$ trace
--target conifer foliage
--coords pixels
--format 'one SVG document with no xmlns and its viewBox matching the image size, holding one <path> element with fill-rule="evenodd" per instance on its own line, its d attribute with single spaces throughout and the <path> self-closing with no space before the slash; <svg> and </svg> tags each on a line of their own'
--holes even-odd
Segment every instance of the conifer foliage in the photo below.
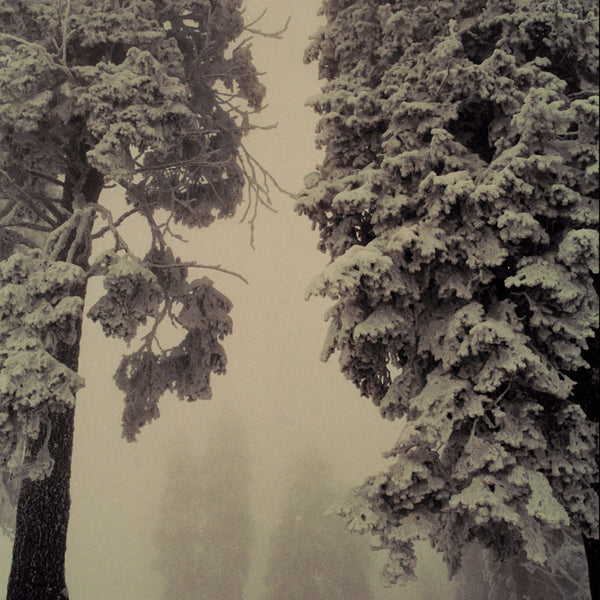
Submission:
<svg viewBox="0 0 600 600">
<path fill-rule="evenodd" d="M 296 208 L 320 230 L 320 249 L 329 253 L 333 262 L 313 281 L 308 293 L 335 301 L 327 314 L 330 326 L 322 358 L 338 353 L 341 371 L 377 406 L 385 419 L 404 419 L 388 470 L 366 480 L 343 511 L 353 529 L 372 532 L 391 553 L 385 573 L 392 582 L 413 578 L 415 539 L 430 538 L 455 573 L 466 543 L 477 540 L 502 560 L 517 556 L 542 566 L 547 562 L 553 531 L 566 530 L 588 540 L 598 537 L 597 399 L 592 391 L 597 380 L 598 265 L 598 7 L 592 0 L 457 0 L 452 2 L 404 0 L 325 0 L 322 10 L 327 20 L 307 51 L 306 61 L 318 60 L 320 76 L 327 80 L 320 94 L 308 101 L 320 116 L 316 140 L 326 153 L 319 170 L 307 176 Z"/>
<path fill-rule="evenodd" d="M 241 201 L 244 182 L 251 178 L 252 204 L 266 201 L 266 187 L 250 176 L 261 172 L 242 146 L 242 138 L 251 128 L 250 115 L 259 109 L 265 92 L 252 63 L 248 42 L 233 43 L 245 30 L 240 0 L 1 0 L 0 5 L 0 321 L 0 469 L 12 479 L 23 479 L 8 600 L 66 597 L 63 566 L 75 392 L 84 384 L 76 370 L 86 285 L 91 277 L 103 277 L 105 293 L 87 314 L 110 336 L 132 341 L 140 324 L 152 324 L 140 347 L 124 358 L 116 374 L 116 384 L 125 394 L 124 437 L 134 439 L 141 426 L 158 416 L 157 401 L 168 390 L 187 400 L 211 397 L 210 374 L 225 372 L 226 358 L 220 342 L 231 330 L 230 303 L 206 277 L 192 278 L 195 265 L 180 261 L 169 246 L 174 224 L 198 228 L 232 215 Z M 121 225 L 134 215 L 148 223 L 147 254 L 137 257 L 121 233 Z M 115 215 L 100 195 L 106 184 L 117 184 L 126 190 L 127 209 Z M 171 348 L 160 347 L 156 336 L 160 323 L 167 320 L 184 329 L 183 341 Z M 109 240 L 102 255 L 92 251 L 93 240 L 102 237 Z M 62 549 L 39 548 L 40 541 L 62 544 Z"/>
</svg>

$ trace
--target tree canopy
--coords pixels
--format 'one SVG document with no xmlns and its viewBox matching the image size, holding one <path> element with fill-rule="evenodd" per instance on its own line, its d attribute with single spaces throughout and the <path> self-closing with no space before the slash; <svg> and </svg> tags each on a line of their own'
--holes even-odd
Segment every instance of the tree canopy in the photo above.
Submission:
<svg viewBox="0 0 600 600">
<path fill-rule="evenodd" d="M 316 140 L 326 154 L 317 171 L 308 175 L 296 208 L 320 230 L 320 249 L 331 254 L 332 262 L 313 282 L 308 293 L 335 301 L 325 317 L 331 322 L 322 358 L 338 353 L 341 371 L 390 419 L 403 419 L 398 442 L 387 455 L 393 460 L 387 470 L 366 480 L 343 511 L 353 529 L 375 533 L 391 554 L 385 571 L 391 582 L 413 578 L 415 539 L 429 538 L 455 573 L 467 542 L 478 541 L 500 561 L 517 555 L 542 566 L 547 561 L 552 533 L 563 528 L 587 538 L 598 538 L 597 398 L 593 389 L 597 385 L 598 263 L 598 7 L 592 0 L 488 0 L 445 2 L 405 0 L 325 0 L 322 9 L 327 21 L 307 50 L 306 61 L 318 60 L 320 76 L 327 80 L 319 94 L 308 101 L 320 116 Z"/>
<path fill-rule="evenodd" d="M 73 403 L 74 395 L 84 382 L 52 356 L 59 342 L 72 344 L 84 304 L 77 292 L 93 276 L 103 276 L 105 293 L 87 314 L 110 336 L 130 341 L 147 319 L 156 322 L 139 350 L 124 358 L 115 378 L 118 386 L 125 392 L 124 434 L 133 440 L 141 425 L 157 416 L 157 399 L 169 388 L 184 400 L 210 397 L 209 374 L 224 372 L 226 359 L 219 341 L 231 331 L 230 303 L 206 277 L 190 280 L 191 266 L 176 259 L 168 245 L 173 223 L 202 228 L 218 218 L 231 217 L 242 198 L 248 158 L 240 141 L 250 128 L 249 114 L 260 107 L 264 94 L 245 42 L 228 52 L 228 45 L 245 31 L 239 1 L 178 0 L 169 2 L 140 0 L 95 2 L 78 0 L 64 2 L 7 0 L 1 3 L 0 122 L 0 231 L 4 261 L 0 272 L 2 317 L 1 386 L 1 464 L 15 467 L 24 438 L 36 436 L 45 413 Z M 120 223 L 135 214 L 143 216 L 149 225 L 148 253 L 138 258 L 118 231 Z M 162 352 L 156 351 L 156 327 L 166 316 L 187 332 L 180 344 Z M 113 215 L 98 199 L 100 190 L 111 181 L 126 189 L 127 212 Z M 89 260 L 92 240 L 111 235 L 113 247 Z M 92 231 L 92 225 L 98 216 L 103 222 Z"/>
</svg>

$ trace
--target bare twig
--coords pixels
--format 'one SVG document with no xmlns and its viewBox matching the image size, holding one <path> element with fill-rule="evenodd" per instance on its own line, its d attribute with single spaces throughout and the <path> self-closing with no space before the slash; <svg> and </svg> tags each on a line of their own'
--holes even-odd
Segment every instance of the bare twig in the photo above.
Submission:
<svg viewBox="0 0 600 600">
<path fill-rule="evenodd" d="M 73 75 L 70 70 L 70 69 L 61 64 L 54 61 L 51 57 L 46 48 L 42 45 L 14 35 L 5 33 L 0 33 L 0 40 L 14 41 L 21 45 L 29 47 L 36 50 L 41 53 L 46 62 L 50 67 L 61 71 L 66 74 L 69 79 L 73 79 Z"/>
<path fill-rule="evenodd" d="M 240 143 L 241 153 L 238 163 L 245 177 L 248 187 L 248 204 L 241 219 L 241 223 L 249 217 L 248 222 L 250 226 L 251 237 L 250 240 L 251 247 L 254 248 L 254 230 L 259 206 L 263 206 L 272 212 L 278 212 L 271 206 L 270 197 L 270 186 L 272 186 L 282 193 L 294 199 L 295 196 L 280 186 L 277 181 L 265 167 L 251 155 L 242 143 Z"/>
<path fill-rule="evenodd" d="M 41 172 L 31 169 L 27 169 L 26 172 L 36 177 L 43 179 L 48 182 L 60 187 L 64 187 L 64 182 L 56 178 Z"/>
<path fill-rule="evenodd" d="M 65 67 L 67 67 L 67 43 L 69 35 L 68 34 L 68 21 L 70 17 L 71 0 L 67 0 L 63 22 L 62 37 L 62 62 Z"/>
<path fill-rule="evenodd" d="M 5 207 L 1 209 L 0 210 L 0 220 L 7 216 L 16 206 L 17 204 L 14 200 L 8 199 L 0 199 L 0 201 L 5 201 L 6 203 Z"/>
<path fill-rule="evenodd" d="M 261 20 L 263 19 L 267 12 L 267 11 L 266 7 L 259 16 L 245 26 L 247 29 L 247 27 L 251 27 L 256 24 Z"/>
<path fill-rule="evenodd" d="M 24 206 L 33 212 L 42 220 L 54 227 L 58 224 L 43 211 L 38 208 L 32 200 L 30 194 L 26 193 L 8 172 L 3 169 L 0 169 L 0 175 L 4 176 L 18 193 L 15 199 L 18 203 Z M 57 216 L 57 209 L 50 200 L 38 197 L 34 199 L 39 201 L 55 216 Z M 61 214 L 61 219 L 58 220 L 64 220 L 66 215 Z"/>
<path fill-rule="evenodd" d="M 20 228 L 27 229 L 44 232 L 52 232 L 54 229 L 54 227 L 41 225 L 40 224 L 23 221 L 14 222 L 0 225 L 0 227 L 7 228 Z"/>
<path fill-rule="evenodd" d="M 164 319 L 165 315 L 170 312 L 171 302 L 165 297 L 165 305 L 161 311 L 154 319 L 154 323 L 150 331 L 141 338 L 143 343 L 141 347 L 138 351 L 139 353 L 144 348 L 151 352 L 152 352 L 152 345 L 155 341 L 161 352 L 164 353 L 157 336 L 157 332 L 158 328 Z"/>
<path fill-rule="evenodd" d="M 207 265 L 194 262 L 175 262 L 170 264 L 158 263 L 149 263 L 148 261 L 147 265 L 153 268 L 167 269 L 170 268 L 194 268 L 210 270 L 215 270 L 235 277 L 247 284 L 249 284 L 248 280 L 240 274 L 234 271 L 225 268 L 220 265 Z"/>
<path fill-rule="evenodd" d="M 120 226 L 128 217 L 138 212 L 139 212 L 139 208 L 135 207 L 124 213 L 116 220 L 112 223 L 112 227 L 116 228 Z M 111 227 L 108 225 L 97 231 L 93 236 L 92 234 L 92 239 L 96 239 L 102 237 L 109 231 L 111 231 Z"/>
<path fill-rule="evenodd" d="M 273 32 L 268 33 L 258 29 L 253 28 L 266 14 L 267 10 L 265 9 L 259 16 L 244 27 L 245 30 L 251 33 L 265 38 L 282 39 L 282 34 L 286 32 L 292 17 L 288 17 L 284 26 L 280 30 Z"/>
</svg>

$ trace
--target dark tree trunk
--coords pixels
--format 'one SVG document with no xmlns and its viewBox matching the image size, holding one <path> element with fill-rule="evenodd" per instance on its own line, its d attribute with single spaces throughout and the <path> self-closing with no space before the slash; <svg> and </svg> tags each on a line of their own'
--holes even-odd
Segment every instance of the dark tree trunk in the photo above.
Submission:
<svg viewBox="0 0 600 600">
<path fill-rule="evenodd" d="M 18 501 L 15 539 L 13 549 L 12 567 L 7 590 L 7 600 L 65 600 L 68 596 L 65 577 L 65 558 L 70 502 L 69 484 L 70 480 L 74 409 L 70 408 L 63 413 L 52 415 L 49 450 L 55 461 L 53 471 L 48 478 L 38 481 L 24 480 Z"/>
<path fill-rule="evenodd" d="M 51 413 L 48 449 L 55 462 L 51 475 L 43 480 L 33 481 L 27 478 L 23 481 L 17 507 L 16 528 L 11 571 L 9 580 L 6 600 L 65 600 L 68 596 L 65 577 L 65 557 L 70 504 L 70 484 L 74 421 L 74 407 L 59 413 Z M 77 342 L 72 346 L 61 345 L 55 354 L 55 358 L 72 370 L 77 372 L 81 327 L 80 321 Z M 45 439 L 47 431 L 42 431 L 35 445 L 30 448 L 29 453 L 34 458 Z"/>
<path fill-rule="evenodd" d="M 587 561 L 588 566 L 590 590 L 592 600 L 600 599 L 600 578 L 599 574 L 600 568 L 600 544 L 599 540 L 588 538 L 584 536 L 583 538 Z"/>
<path fill-rule="evenodd" d="M 22 483 L 17 508 L 15 537 L 6 600 L 64 600 L 68 598 L 65 574 L 65 558 L 70 507 L 70 484 L 74 426 L 74 407 L 65 407 L 65 411 L 49 413 L 48 451 L 55 462 L 51 475 L 35 482 L 27 478 Z M 97 202 L 103 186 L 103 176 L 94 169 L 86 169 L 77 177 L 68 173 L 67 181 L 72 180 L 72 185 L 65 186 L 63 204 L 71 208 L 74 190 L 83 194 L 88 203 Z M 53 354 L 56 359 L 73 371 L 78 371 L 81 330 L 82 322 L 77 323 L 77 339 L 71 346 L 60 342 Z M 91 249 L 88 244 L 77 249 L 75 263 L 85 268 Z M 35 457 L 45 440 L 48 431 L 42 431 L 37 441 L 28 448 L 29 457 Z M 81 164 L 85 164 L 85 148 L 80 146 L 77 151 Z M 86 288 L 83 286 L 71 293 L 84 299 Z M 64 260 L 68 249 L 58 258 Z"/>
</svg>

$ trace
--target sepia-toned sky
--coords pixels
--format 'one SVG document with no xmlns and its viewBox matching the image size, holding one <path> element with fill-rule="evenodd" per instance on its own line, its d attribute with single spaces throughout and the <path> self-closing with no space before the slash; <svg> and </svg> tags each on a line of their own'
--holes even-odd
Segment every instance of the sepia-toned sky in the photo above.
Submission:
<svg viewBox="0 0 600 600">
<path fill-rule="evenodd" d="M 181 437 L 200 453 L 208 433 L 223 415 L 234 415 L 245 423 L 252 456 L 254 526 L 256 543 L 247 600 L 259 600 L 268 540 L 289 480 L 287 462 L 307 449 L 319 449 L 331 463 L 340 482 L 350 487 L 385 466 L 380 454 L 393 446 L 400 424 L 383 421 L 374 405 L 360 396 L 338 371 L 335 355 L 327 365 L 318 360 L 327 327 L 322 318 L 328 303 L 319 299 L 304 301 L 304 289 L 327 263 L 327 257 L 316 250 L 317 233 L 311 231 L 309 221 L 292 213 L 293 200 L 273 190 L 272 201 L 277 214 L 262 210 L 256 223 L 255 250 L 251 250 L 249 226 L 235 219 L 189 235 L 189 243 L 178 247 L 183 257 L 207 264 L 219 264 L 245 275 L 250 285 L 211 270 L 197 274 L 209 276 L 233 302 L 234 334 L 224 342 L 229 360 L 227 376 L 213 378 L 213 400 L 184 404 L 168 396 L 161 401 L 161 418 L 142 430 L 137 442 L 130 444 L 121 438 L 122 397 L 111 378 L 126 345 L 104 338 L 100 328 L 87 321 L 82 342 L 81 371 L 88 384 L 78 397 L 72 483 L 72 506 L 67 559 L 67 574 L 71 600 L 161 600 L 161 580 L 153 571 L 153 527 L 171 445 Z M 309 36 L 320 26 L 316 13 L 321 1 L 246 0 L 248 22 L 268 8 L 265 18 L 257 25 L 267 32 L 277 30 L 291 17 L 283 40 L 256 37 L 253 43 L 255 62 L 267 87 L 267 108 L 259 119 L 263 126 L 278 122 L 278 128 L 254 133 L 247 143 L 255 157 L 276 177 L 282 187 L 296 193 L 302 186 L 302 177 L 313 169 L 321 158 L 313 143 L 315 118 L 304 102 L 319 90 L 315 65 L 304 66 L 301 59 Z M 5 590 L 10 562 L 10 541 L 0 538 L 0 590 Z M 385 598 L 412 598 L 408 590 L 397 590 Z M 144 238 L 142 229 L 137 236 L 143 249 Z M 98 291 L 92 287 L 89 302 Z"/>
</svg>

